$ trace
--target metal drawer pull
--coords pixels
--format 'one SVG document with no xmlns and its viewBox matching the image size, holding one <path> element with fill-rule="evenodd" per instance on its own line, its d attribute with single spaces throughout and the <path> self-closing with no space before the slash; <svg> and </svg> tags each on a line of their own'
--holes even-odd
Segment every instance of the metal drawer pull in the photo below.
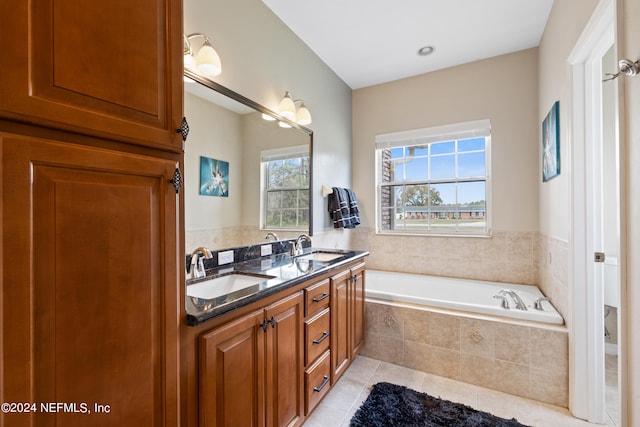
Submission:
<svg viewBox="0 0 640 427">
<path fill-rule="evenodd" d="M 183 142 L 185 142 L 189 133 L 189 126 L 185 116 L 184 118 L 183 116 L 180 127 L 176 129 L 177 133 L 181 134 Z"/>
<path fill-rule="evenodd" d="M 329 381 L 329 376 L 325 375 L 322 384 L 318 387 L 314 387 L 313 391 L 316 392 L 320 392 L 326 385 Z"/>
<path fill-rule="evenodd" d="M 316 340 L 312 340 L 313 344 L 319 344 L 323 341 L 329 336 L 329 332 L 327 332 L 325 331 L 322 336 L 322 337 Z"/>
<path fill-rule="evenodd" d="M 323 293 L 320 297 L 316 297 L 311 300 L 314 302 L 319 302 L 329 297 L 329 294 L 327 293 Z"/>
</svg>

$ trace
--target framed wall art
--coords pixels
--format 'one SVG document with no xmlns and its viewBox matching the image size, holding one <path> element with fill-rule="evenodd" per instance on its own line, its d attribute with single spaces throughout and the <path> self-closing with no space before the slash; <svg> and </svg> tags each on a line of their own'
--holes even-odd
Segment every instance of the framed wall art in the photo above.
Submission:
<svg viewBox="0 0 640 427">
<path fill-rule="evenodd" d="M 200 187 L 199 194 L 205 196 L 209 196 L 228 197 L 229 181 L 229 163 L 224 161 L 202 156 L 200 158 Z"/>
<path fill-rule="evenodd" d="M 559 122 L 559 102 L 556 101 L 542 123 L 542 166 L 543 182 L 546 182 L 560 174 L 560 145 Z"/>
</svg>

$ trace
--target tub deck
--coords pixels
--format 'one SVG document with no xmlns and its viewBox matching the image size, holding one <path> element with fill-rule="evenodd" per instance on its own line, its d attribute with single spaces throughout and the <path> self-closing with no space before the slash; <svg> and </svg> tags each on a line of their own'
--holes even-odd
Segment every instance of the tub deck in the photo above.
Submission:
<svg viewBox="0 0 640 427">
<path fill-rule="evenodd" d="M 367 270 L 366 287 L 366 298 L 399 303 L 408 303 L 432 307 L 444 308 L 462 311 L 558 325 L 564 324 L 564 320 L 550 302 L 546 301 L 541 302 L 543 310 L 534 309 L 534 301 L 539 297 L 545 297 L 536 286 L 434 276 L 374 270 Z M 525 303 L 527 310 L 516 309 L 513 300 L 508 296 L 510 309 L 503 308 L 499 299 L 494 298 L 502 289 L 509 289 L 515 291 Z"/>
</svg>

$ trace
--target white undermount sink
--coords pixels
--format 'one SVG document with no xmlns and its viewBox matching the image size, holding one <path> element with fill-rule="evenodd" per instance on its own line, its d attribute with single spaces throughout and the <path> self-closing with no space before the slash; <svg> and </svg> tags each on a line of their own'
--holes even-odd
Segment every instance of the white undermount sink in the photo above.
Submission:
<svg viewBox="0 0 640 427">
<path fill-rule="evenodd" d="M 315 261 L 322 262 L 328 262 L 333 260 L 344 256 L 344 253 L 339 253 L 323 251 L 317 251 L 309 254 L 296 257 L 296 259 L 301 260 Z"/>
<path fill-rule="evenodd" d="M 219 277 L 189 285 L 187 287 L 186 292 L 187 296 L 205 299 L 211 299 L 232 293 L 236 291 L 256 285 L 266 280 L 274 278 L 274 276 L 260 276 L 233 272 Z"/>
</svg>

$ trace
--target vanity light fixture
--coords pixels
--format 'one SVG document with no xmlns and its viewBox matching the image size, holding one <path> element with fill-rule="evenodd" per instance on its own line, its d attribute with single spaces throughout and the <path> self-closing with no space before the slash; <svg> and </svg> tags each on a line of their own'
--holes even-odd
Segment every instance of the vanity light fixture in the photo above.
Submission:
<svg viewBox="0 0 640 427">
<path fill-rule="evenodd" d="M 193 33 L 188 35 L 183 34 L 184 56 L 184 66 L 188 69 L 194 70 L 207 77 L 214 77 L 220 74 L 222 70 L 221 65 L 221 61 L 219 56 L 213 47 L 209 38 L 205 35 L 201 33 Z M 196 51 L 192 45 L 192 39 L 199 38 L 203 38 L 203 45 Z"/>
<path fill-rule="evenodd" d="M 279 104 L 278 113 L 282 116 L 290 120 L 295 121 L 296 114 L 296 110 L 294 102 L 288 90 L 285 95 L 282 99 Z"/>
<path fill-rule="evenodd" d="M 279 104 L 278 110 L 278 114 L 285 118 L 303 126 L 312 123 L 312 120 L 310 112 L 304 104 L 303 100 L 297 99 L 293 99 L 288 91 L 287 91 Z M 292 127 L 283 122 L 279 122 L 279 126 L 286 128 Z M 295 106 L 299 103 L 298 107 Z"/>
</svg>

